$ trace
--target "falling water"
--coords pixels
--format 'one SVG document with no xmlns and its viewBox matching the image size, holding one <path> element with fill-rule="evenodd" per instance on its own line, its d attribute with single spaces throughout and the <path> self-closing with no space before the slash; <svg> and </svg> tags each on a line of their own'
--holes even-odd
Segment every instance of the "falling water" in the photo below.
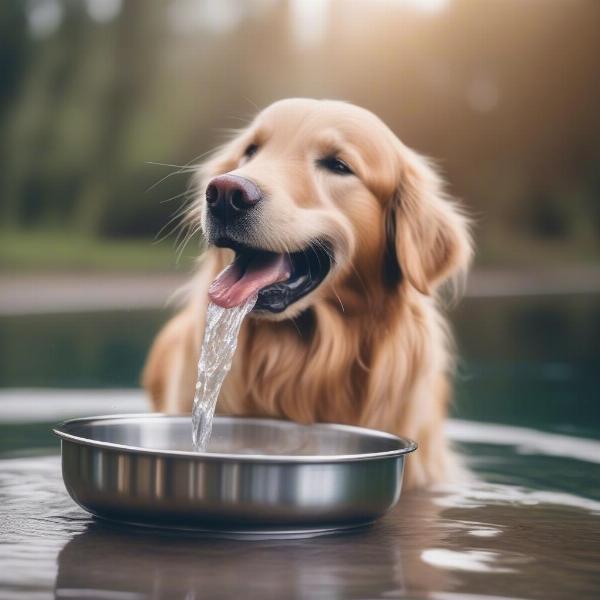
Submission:
<svg viewBox="0 0 600 600">
<path fill-rule="evenodd" d="M 223 308 L 211 302 L 208 305 L 205 329 L 198 368 L 198 373 L 192 415 L 192 431 L 194 448 L 198 451 L 205 451 L 211 435 L 214 413 L 220 389 L 225 377 L 230 370 L 232 359 L 236 349 L 239 332 L 243 319 L 253 308 L 257 299 L 257 295 L 253 295 L 241 305 L 228 309 Z"/>
</svg>

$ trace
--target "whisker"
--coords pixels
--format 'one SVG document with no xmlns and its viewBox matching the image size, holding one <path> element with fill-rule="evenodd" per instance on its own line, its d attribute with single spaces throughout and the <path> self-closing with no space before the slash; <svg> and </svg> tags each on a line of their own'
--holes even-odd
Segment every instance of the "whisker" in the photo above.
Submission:
<svg viewBox="0 0 600 600">
<path fill-rule="evenodd" d="M 237 116 L 235 115 L 229 115 L 229 118 L 233 120 L 239 121 L 247 125 L 250 123 L 251 119 L 251 118 Z"/>
<path fill-rule="evenodd" d="M 180 193 L 163 200 L 160 201 L 160 204 L 165 204 L 172 201 L 187 195 L 189 191 L 190 190 L 184 190 L 184 191 Z"/>
<path fill-rule="evenodd" d="M 370 303 L 370 295 L 369 290 L 360 274 L 352 262 L 350 260 L 349 264 L 351 269 L 356 276 L 363 290 L 368 303 Z M 316 239 L 314 243 L 320 246 L 323 250 L 329 257 L 333 265 L 336 263 L 336 257 L 326 244 L 325 244 L 320 240 Z"/>
<path fill-rule="evenodd" d="M 259 111 L 260 109 L 258 105 L 247 96 L 246 95 L 242 95 L 242 99 L 249 103 L 255 110 Z"/>
<path fill-rule="evenodd" d="M 191 234 L 191 230 L 184 221 L 175 228 L 177 232 L 174 242 L 175 249 L 177 253 L 179 248 L 182 241 L 186 239 L 187 236 Z"/>
<path fill-rule="evenodd" d="M 174 171 L 166 175 L 150 186 L 146 189 L 144 193 L 148 193 L 149 192 L 162 183 L 173 176 L 177 175 L 182 174 L 181 168 L 176 171 Z"/>
<path fill-rule="evenodd" d="M 158 163 L 158 162 L 147 161 L 147 164 L 155 164 L 161 166 L 167 166 L 178 169 L 170 173 L 169 173 L 149 187 L 145 192 L 146 193 L 150 191 L 174 175 L 196 171 L 197 167 L 194 163 L 195 163 L 213 152 L 212 149 L 202 153 L 192 159 L 183 166 Z"/>
<path fill-rule="evenodd" d="M 332 289 L 341 307 L 343 313 L 344 312 L 345 314 L 345 308 L 335 288 L 336 287 L 332 285 Z"/>
<path fill-rule="evenodd" d="M 149 165 L 160 166 L 175 168 L 185 170 L 185 169 L 192 170 L 190 169 L 195 169 L 195 166 L 188 163 L 182 165 L 152 161 L 145 161 L 145 164 Z"/>
<path fill-rule="evenodd" d="M 327 245 L 322 241 L 317 239 L 314 244 L 323 250 L 323 251 L 329 258 L 332 264 L 336 263 L 335 262 L 335 257 L 333 253 Z M 343 313 L 345 312 L 345 308 L 337 291 L 332 284 L 332 289 L 340 305 Z M 320 261 L 317 253 L 315 252 L 316 256 L 320 266 Z"/>
<path fill-rule="evenodd" d="M 177 256 L 176 260 L 178 264 L 180 261 L 184 251 L 191 239 L 197 234 L 201 232 L 201 228 L 199 224 L 197 227 L 192 230 L 190 230 L 188 234 L 184 237 L 177 252 Z"/>
<path fill-rule="evenodd" d="M 322 268 L 320 261 L 320 257 L 318 253 L 314 247 L 312 246 L 310 246 L 310 248 L 313 253 L 316 257 L 319 266 L 319 270 L 323 269 Z"/>
<path fill-rule="evenodd" d="M 302 339 L 303 339 L 302 333 L 301 332 L 295 320 L 296 319 L 291 319 L 292 323 L 298 334 L 301 340 Z"/>
<path fill-rule="evenodd" d="M 169 231 L 163 238 L 160 237 L 165 230 L 175 221 L 183 216 L 188 208 L 188 207 L 185 203 L 181 206 L 180 206 L 170 219 L 169 219 L 165 225 L 163 225 L 155 236 L 154 241 L 157 242 L 161 242 L 173 232 Z M 184 223 L 180 223 L 177 227 L 181 227 Z"/>
</svg>

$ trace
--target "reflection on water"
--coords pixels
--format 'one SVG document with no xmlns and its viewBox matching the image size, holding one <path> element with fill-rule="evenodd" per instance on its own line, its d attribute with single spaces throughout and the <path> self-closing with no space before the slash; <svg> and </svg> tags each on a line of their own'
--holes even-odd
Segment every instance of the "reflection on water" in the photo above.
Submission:
<svg viewBox="0 0 600 600">
<path fill-rule="evenodd" d="M 565 496 L 554 498 L 511 486 L 479 482 L 466 487 L 405 494 L 393 512 L 367 530 L 307 540 L 283 540 L 243 541 L 212 539 L 166 532 L 124 527 L 92 519 L 68 499 L 60 479 L 58 457 L 0 460 L 0 503 L 4 511 L 0 549 L 0 590 L 10 590 L 12 598 L 33 598 L 32 592 L 54 591 L 56 598 L 362 598 L 424 598 L 443 593 L 540 599 L 593 597 L 600 589 L 597 565 L 600 558 L 600 502 L 591 501 L 585 508 Z"/>
<path fill-rule="evenodd" d="M 536 429 L 554 430 L 589 437 L 600 437 L 600 404 L 597 400 L 600 383 L 600 299 L 597 295 L 535 298 L 464 299 L 454 316 L 461 360 L 456 397 L 455 413 L 460 417 L 481 421 L 523 425 Z"/>
<path fill-rule="evenodd" d="M 121 527 L 96 521 L 74 505 L 65 492 L 57 455 L 42 456 L 57 449 L 45 423 L 0 424 L 0 507 L 0 598 L 101 598 L 127 600 L 142 598 L 429 598 L 440 600 L 518 598 L 535 600 L 600 597 L 600 402 L 600 303 L 597 297 L 466 300 L 455 314 L 461 361 L 454 420 L 448 428 L 478 479 L 466 486 L 405 494 L 393 512 L 368 530 L 315 539 L 244 541 L 212 539 Z M 128 314 L 78 315 L 0 319 L 0 387 L 135 387 L 145 350 L 164 316 L 153 311 Z"/>
<path fill-rule="evenodd" d="M 595 398 L 600 387 L 600 299 L 596 296 L 580 296 L 466 299 L 451 314 L 457 335 L 461 360 L 454 412 L 461 418 L 523 425 L 538 429 L 549 429 L 582 434 L 588 437 L 600 437 L 600 404 Z M 160 325 L 169 315 L 159 311 L 130 311 L 93 314 L 71 314 L 0 317 L 0 387 L 108 388 L 137 387 L 145 354 Z"/>
<path fill-rule="evenodd" d="M 15 316 L 0 317 L 0 387 L 95 388 L 137 387 L 145 355 L 165 316 L 160 311 L 139 311 Z"/>
</svg>

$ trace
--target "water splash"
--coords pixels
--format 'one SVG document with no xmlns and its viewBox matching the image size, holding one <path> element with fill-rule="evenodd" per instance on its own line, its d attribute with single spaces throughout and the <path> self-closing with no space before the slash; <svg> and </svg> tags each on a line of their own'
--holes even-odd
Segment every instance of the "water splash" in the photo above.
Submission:
<svg viewBox="0 0 600 600">
<path fill-rule="evenodd" d="M 230 309 L 223 308 L 211 302 L 208 305 L 205 329 L 198 368 L 198 373 L 192 415 L 192 432 L 194 448 L 198 451 L 205 451 L 211 435 L 213 418 L 218 397 L 223 381 L 230 369 L 233 356 L 235 352 L 240 328 L 244 318 L 253 308 L 257 300 L 257 295 L 253 295 L 241 305 Z"/>
</svg>

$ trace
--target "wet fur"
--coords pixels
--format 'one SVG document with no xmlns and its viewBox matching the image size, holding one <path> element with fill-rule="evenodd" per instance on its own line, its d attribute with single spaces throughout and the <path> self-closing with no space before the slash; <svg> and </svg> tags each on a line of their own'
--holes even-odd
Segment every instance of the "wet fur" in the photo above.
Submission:
<svg viewBox="0 0 600 600">
<path fill-rule="evenodd" d="M 440 178 L 426 160 L 402 144 L 372 113 L 340 102 L 295 99 L 276 103 L 200 169 L 200 195 L 191 214 L 192 220 L 206 222 L 201 193 L 210 177 L 233 170 L 254 180 L 269 193 L 268 213 L 261 236 L 277 251 L 292 250 L 322 234 L 334 243 L 336 266 L 320 287 L 276 318 L 248 318 L 242 328 L 232 369 L 220 393 L 218 411 L 226 414 L 273 416 L 305 423 L 324 421 L 364 425 L 410 437 L 418 441 L 420 448 L 409 460 L 406 485 L 419 486 L 453 478 L 459 469 L 442 433 L 450 395 L 453 354 L 451 337 L 438 300 L 440 286 L 465 275 L 472 253 L 466 218 L 444 192 Z M 209 283 L 232 258 L 230 250 L 208 248 L 187 293 L 185 307 L 165 327 L 155 341 L 142 377 L 155 409 L 170 413 L 190 412 Z M 304 171 L 295 161 L 279 157 L 290 147 L 299 156 L 321 134 L 335 138 L 337 128 L 353 146 L 357 181 L 345 182 Z M 247 142 L 266 130 L 277 145 L 277 131 L 288 127 L 277 148 L 259 160 L 245 162 L 240 157 Z M 327 148 L 328 141 L 321 137 L 320 144 Z"/>
</svg>

